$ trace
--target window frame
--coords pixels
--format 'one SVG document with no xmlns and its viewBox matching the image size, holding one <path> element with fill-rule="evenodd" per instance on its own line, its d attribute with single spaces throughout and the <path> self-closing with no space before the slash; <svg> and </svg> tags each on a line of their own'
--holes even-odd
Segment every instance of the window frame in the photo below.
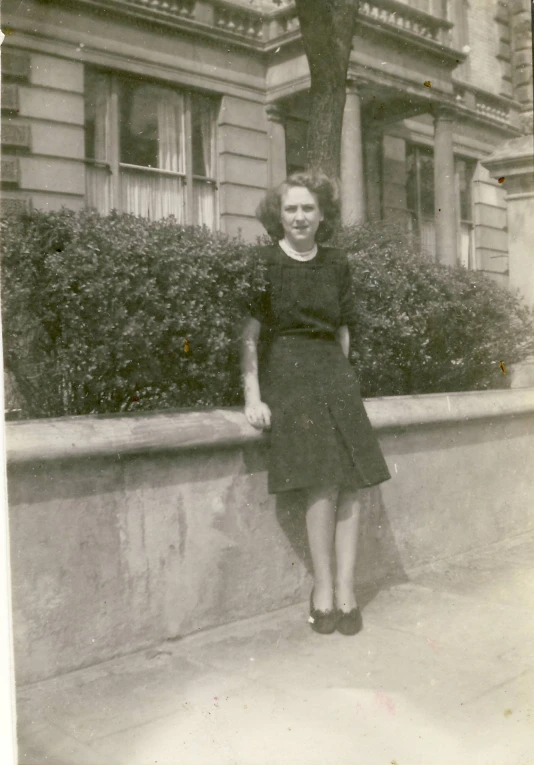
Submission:
<svg viewBox="0 0 534 765">
<path fill-rule="evenodd" d="M 475 257 L 474 234 L 475 225 L 474 220 L 474 209 L 473 186 L 477 162 L 471 157 L 454 154 L 454 174 L 455 184 L 457 248 L 460 263 L 470 270 L 476 269 Z M 421 161 L 421 154 L 431 155 L 434 162 L 434 147 L 415 142 L 407 141 L 407 159 L 408 157 L 408 149 L 413 152 L 414 160 L 415 194 L 415 208 L 408 206 L 408 177 L 406 181 L 407 209 L 411 218 L 413 230 L 420 239 L 424 251 L 435 256 L 435 245 L 429 244 L 429 226 L 430 222 L 435 228 L 435 214 L 430 218 L 423 214 L 422 204 Z M 462 213 L 460 189 L 460 162 L 465 164 L 467 181 L 466 185 L 469 190 L 469 218 L 462 218 Z M 469 240 L 468 248 L 466 253 L 462 245 L 462 235 L 467 233 Z M 427 223 L 427 231 L 423 234 L 424 223 Z"/>
<path fill-rule="evenodd" d="M 423 213 L 423 206 L 422 199 L 423 195 L 421 178 L 422 166 L 421 155 L 431 156 L 432 160 L 432 167 L 434 162 L 434 150 L 433 146 L 407 141 L 406 144 L 407 148 L 413 152 L 414 159 L 415 197 L 415 208 L 408 206 L 408 178 L 406 178 L 406 200 L 407 208 L 411 220 L 412 230 L 420 240 L 422 249 L 427 255 L 435 258 L 436 254 L 435 237 L 435 213 L 430 217 Z M 433 188 L 434 210 L 435 208 L 435 188 Z"/>
<path fill-rule="evenodd" d="M 109 211 L 116 209 L 123 212 L 121 202 L 121 172 L 130 170 L 135 172 L 183 179 L 185 193 L 184 220 L 185 225 L 195 225 L 194 185 L 195 181 L 214 186 L 214 209 L 212 229 L 217 230 L 220 226 L 218 167 L 217 126 L 217 99 L 210 94 L 177 86 L 173 89 L 183 94 L 185 123 L 184 131 L 185 139 L 185 167 L 183 172 L 120 162 L 120 127 L 121 123 L 120 106 L 120 94 L 121 80 L 125 80 L 165 87 L 172 89 L 173 85 L 161 81 L 133 75 L 120 71 L 113 71 L 90 65 L 85 65 L 85 73 L 90 70 L 106 77 L 109 88 L 106 123 L 106 159 L 85 158 L 85 165 L 95 168 L 107 169 L 109 177 Z M 213 166 L 214 174 L 210 176 L 193 175 L 192 111 L 195 94 L 213 99 L 214 109 L 213 132 Z"/>
<path fill-rule="evenodd" d="M 454 170 L 457 208 L 457 230 L 458 244 L 457 249 L 460 262 L 463 266 L 469 270 L 476 270 L 474 232 L 475 228 L 474 215 L 474 181 L 477 165 L 477 161 L 472 158 L 461 155 L 455 155 L 454 160 Z M 466 171 L 466 187 L 468 190 L 468 205 L 470 218 L 462 218 L 461 192 L 460 185 L 460 162 L 464 163 Z M 468 250 L 465 258 L 462 246 L 462 235 L 466 229 L 469 241 Z"/>
</svg>

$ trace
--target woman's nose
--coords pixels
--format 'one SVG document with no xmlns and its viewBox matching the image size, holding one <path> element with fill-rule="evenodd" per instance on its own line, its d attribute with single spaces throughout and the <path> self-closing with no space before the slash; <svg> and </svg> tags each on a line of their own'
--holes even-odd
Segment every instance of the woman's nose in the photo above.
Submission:
<svg viewBox="0 0 534 765">
<path fill-rule="evenodd" d="M 304 217 L 304 210 L 303 212 L 302 208 L 298 207 L 296 211 L 296 212 L 295 216 L 297 220 L 302 220 Z"/>
</svg>

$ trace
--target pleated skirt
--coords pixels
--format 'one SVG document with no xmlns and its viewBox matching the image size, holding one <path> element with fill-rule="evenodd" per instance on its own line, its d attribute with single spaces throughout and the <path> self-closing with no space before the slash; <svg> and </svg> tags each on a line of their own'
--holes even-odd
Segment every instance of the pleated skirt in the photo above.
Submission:
<svg viewBox="0 0 534 765">
<path fill-rule="evenodd" d="M 272 342 L 262 365 L 261 383 L 263 398 L 270 407 L 272 414 L 269 460 L 268 489 L 273 494 L 291 490 L 334 486 L 355 489 L 373 486 L 389 479 L 390 474 L 365 410 L 355 372 L 342 352 L 339 343 L 334 340 L 298 335 L 281 335 Z"/>
</svg>

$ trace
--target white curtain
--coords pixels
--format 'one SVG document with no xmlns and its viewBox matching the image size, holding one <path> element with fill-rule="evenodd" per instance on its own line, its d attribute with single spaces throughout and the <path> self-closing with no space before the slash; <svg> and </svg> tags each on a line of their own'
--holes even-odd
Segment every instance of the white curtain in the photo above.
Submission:
<svg viewBox="0 0 534 765">
<path fill-rule="evenodd" d="M 164 218 L 172 215 L 181 223 L 185 221 L 184 208 L 184 183 L 181 177 L 162 174 L 153 171 L 135 170 L 128 168 L 121 168 L 121 206 L 124 211 L 153 220 Z"/>
<path fill-rule="evenodd" d="M 185 173 L 185 119 L 184 98 L 183 94 L 160 88 L 159 96 L 157 102 L 158 134 L 158 168 L 180 173 Z"/>
<path fill-rule="evenodd" d="M 87 163 L 85 167 L 85 178 L 86 200 L 87 206 L 96 209 L 101 215 L 105 215 L 109 214 L 111 208 L 110 191 L 111 173 L 107 166 L 98 166 Z"/>
<path fill-rule="evenodd" d="M 94 141 L 94 160 L 104 161 L 108 161 L 108 146 L 110 131 L 110 80 L 108 75 L 98 73 L 94 79 L 94 98 L 95 118 Z"/>
<path fill-rule="evenodd" d="M 215 177 L 215 106 L 213 100 L 197 95 L 194 100 L 194 106 L 198 114 L 201 136 L 202 154 L 206 178 L 211 179 Z M 204 225 L 212 229 L 215 225 L 216 207 L 216 187 L 214 183 L 197 179 L 193 183 L 194 217 L 194 222 L 199 225 Z"/>
<path fill-rule="evenodd" d="M 420 223 L 420 239 L 422 252 L 435 259 L 436 252 L 435 229 L 435 225 L 434 220 L 422 219 Z"/>
<path fill-rule="evenodd" d="M 216 206 L 215 201 L 216 189 L 214 184 L 199 180 L 195 180 L 193 184 L 193 197 L 195 216 L 194 222 L 198 225 L 204 225 L 209 228 L 213 228 L 215 224 Z"/>
<path fill-rule="evenodd" d="M 472 269 L 474 266 L 472 255 L 472 224 L 461 221 L 459 229 L 459 249 L 460 263 L 467 269 Z"/>
<path fill-rule="evenodd" d="M 202 150 L 206 177 L 211 178 L 214 176 L 214 139 L 215 135 L 214 126 L 214 105 L 212 100 L 202 97 L 198 97 L 195 104 L 199 114 L 199 119 L 202 141 Z"/>
<path fill-rule="evenodd" d="M 86 108 L 91 112 L 94 119 L 93 124 L 94 156 L 90 158 L 98 162 L 105 162 L 109 161 L 108 149 L 110 130 L 110 80 L 109 75 L 92 71 L 87 83 L 87 97 Z M 87 162 L 85 170 L 86 202 L 88 207 L 94 208 L 104 216 L 110 212 L 110 187 L 111 177 L 109 168 L 104 166 Z"/>
<path fill-rule="evenodd" d="M 123 210 L 153 220 L 164 218 L 172 215 L 181 223 L 185 222 L 185 197 L 184 178 L 157 172 L 161 170 L 177 173 L 185 173 L 185 111 L 183 94 L 164 88 L 157 88 L 156 108 L 158 132 L 158 168 L 145 170 L 121 167 L 121 205 Z"/>
</svg>

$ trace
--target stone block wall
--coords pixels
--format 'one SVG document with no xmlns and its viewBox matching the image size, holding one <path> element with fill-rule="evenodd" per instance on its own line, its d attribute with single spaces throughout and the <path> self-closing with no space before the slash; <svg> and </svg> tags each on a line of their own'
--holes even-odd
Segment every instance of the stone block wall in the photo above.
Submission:
<svg viewBox="0 0 534 765">
<path fill-rule="evenodd" d="M 512 0 L 510 12 L 512 31 L 513 90 L 515 99 L 519 102 L 521 111 L 521 129 L 526 134 L 532 134 L 533 130 L 533 56 L 532 33 L 532 11 L 529 0 Z"/>
<path fill-rule="evenodd" d="M 260 223 L 255 219 L 255 211 L 268 186 L 268 161 L 269 141 L 267 120 L 264 105 L 256 101 L 250 101 L 232 96 L 223 96 L 218 125 L 221 229 L 232 235 L 236 235 L 240 232 L 246 239 L 253 239 L 263 231 Z"/>
<path fill-rule="evenodd" d="M 510 18 L 510 9 L 508 0 L 498 0 L 496 9 L 495 20 L 497 25 L 498 43 L 497 57 L 501 70 L 501 83 L 500 94 L 513 98 L 512 63 L 512 42 Z"/>
<path fill-rule="evenodd" d="M 84 417 L 9 423 L 6 430 L 13 614 L 17 680 L 22 685 L 198 631 L 307 600 L 310 589 L 303 500 L 299 491 L 276 497 L 267 494 L 266 439 L 247 425 L 243 413 L 234 410 L 113 417 Z M 380 587 L 409 577 L 411 569 L 527 531 L 533 527 L 532 476 L 534 398 L 530 389 L 374 399 L 365 404 L 378 435 L 393 479 L 368 492 L 362 516 L 357 578 L 360 587 Z"/>
<path fill-rule="evenodd" d="M 85 193 L 84 148 L 83 66 L 78 62 L 22 49 L 5 46 L 2 57 L 2 208 L 4 212 L 18 212 L 29 209 L 56 210 L 64 206 L 77 210 L 83 206 Z"/>
<path fill-rule="evenodd" d="M 505 189 L 503 188 L 505 181 L 501 184 L 495 179 L 491 177 L 489 171 L 479 163 L 475 173 L 473 185 L 473 198 L 475 233 L 475 265 L 477 270 L 482 270 L 491 278 L 504 287 L 508 287 L 509 256 L 508 249 L 507 210 Z"/>
<path fill-rule="evenodd" d="M 504 19 L 505 10 L 500 7 L 499 0 L 471 0 L 465 6 L 465 21 L 468 31 L 467 43 L 470 47 L 468 72 L 467 81 L 472 85 L 495 95 L 503 94 L 509 86 L 503 85 L 503 76 L 506 82 L 510 82 L 510 70 L 501 62 L 501 66 L 496 66 L 496 57 L 504 50 L 501 44 L 502 36 L 506 35 Z M 502 42 L 508 43 L 509 39 Z"/>
</svg>

